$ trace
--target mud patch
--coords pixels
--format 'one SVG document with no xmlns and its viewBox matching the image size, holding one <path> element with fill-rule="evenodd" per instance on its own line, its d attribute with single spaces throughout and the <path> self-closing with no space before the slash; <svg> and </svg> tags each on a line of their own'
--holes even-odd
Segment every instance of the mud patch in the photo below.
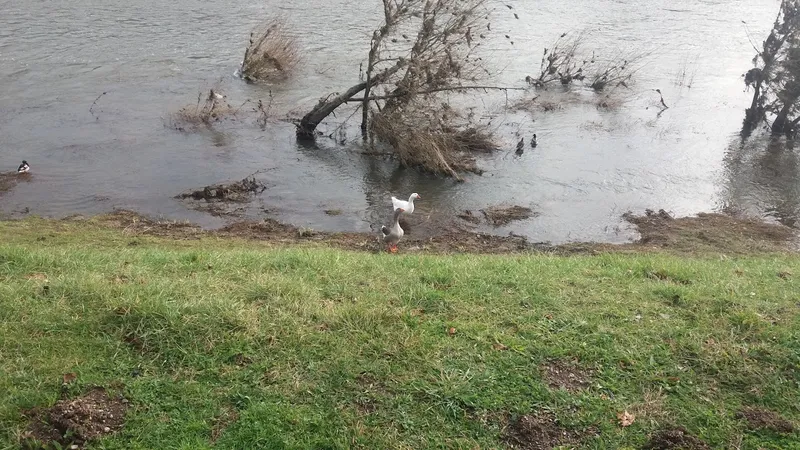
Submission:
<svg viewBox="0 0 800 450">
<path fill-rule="evenodd" d="M 386 250 L 377 233 L 337 232 L 311 232 L 267 218 L 261 222 L 249 221 L 236 222 L 218 230 L 205 230 L 193 224 L 181 222 L 153 220 L 131 211 L 119 210 L 111 214 L 96 217 L 92 220 L 101 224 L 122 229 L 127 233 L 138 235 L 164 237 L 179 239 L 196 239 L 207 237 L 241 238 L 285 244 L 310 243 L 322 243 L 347 250 L 378 252 Z M 511 253 L 532 250 L 546 250 L 555 248 L 546 245 L 540 246 L 530 243 L 522 236 L 499 236 L 472 232 L 454 225 L 450 226 L 436 223 L 437 234 L 433 235 L 422 230 L 414 235 L 403 239 L 400 244 L 400 253 Z M 80 220 L 75 217 L 67 220 Z"/>
<path fill-rule="evenodd" d="M 523 220 L 537 215 L 531 208 L 515 205 L 495 205 L 479 211 L 480 215 L 478 213 L 468 210 L 466 210 L 456 216 L 461 219 L 472 224 L 479 224 L 484 221 L 489 225 L 496 227 L 504 226 L 514 221 Z"/>
<path fill-rule="evenodd" d="M 293 244 L 311 242 L 320 243 L 347 250 L 377 252 L 385 250 L 378 233 L 309 231 L 270 219 L 259 221 L 240 221 L 217 230 L 205 230 L 191 223 L 150 219 L 132 211 L 118 210 L 113 213 L 88 219 L 80 216 L 65 218 L 64 221 L 91 221 L 102 225 L 121 229 L 127 234 L 164 237 L 175 239 L 198 239 L 204 237 L 240 238 L 279 243 Z M 652 242 L 648 244 L 634 243 L 620 245 L 591 243 L 572 243 L 561 245 L 529 242 L 526 237 L 513 234 L 501 236 L 476 232 L 460 221 L 432 218 L 414 225 L 414 234 L 405 237 L 399 244 L 400 253 L 421 253 L 442 254 L 457 253 L 502 254 L 526 252 L 537 252 L 564 255 L 637 252 L 654 250 Z M 654 219 L 660 221 L 668 221 L 670 227 L 678 226 L 683 231 L 670 235 L 660 248 L 680 254 L 785 252 L 794 250 L 790 247 L 793 232 L 786 227 L 730 218 L 701 214 L 698 218 Z M 696 233 L 709 228 L 715 233 L 729 236 L 731 240 L 696 244 Z M 766 240 L 747 235 L 745 231 L 752 228 L 768 230 L 767 235 L 775 238 Z"/>
<path fill-rule="evenodd" d="M 736 417 L 746 421 L 750 430 L 758 430 L 765 429 L 774 431 L 780 433 L 791 433 L 796 429 L 793 423 L 785 419 L 775 412 L 761 408 L 755 407 L 744 408 L 737 412 Z"/>
<path fill-rule="evenodd" d="M 368 372 L 362 372 L 355 377 L 355 381 L 358 387 L 358 393 L 355 397 L 353 403 L 356 409 L 363 415 L 368 415 L 376 412 L 379 406 L 377 400 L 378 398 L 387 396 L 388 392 L 386 387 L 383 382 Z"/>
<path fill-rule="evenodd" d="M 652 435 L 648 441 L 642 448 L 642 450 L 701 450 L 710 448 L 707 444 L 698 438 L 692 435 L 682 427 L 677 427 L 679 428 L 658 431 Z"/>
<path fill-rule="evenodd" d="M 798 248 L 794 229 L 781 225 L 768 223 L 753 219 L 740 218 L 719 214 L 700 213 L 695 217 L 674 218 L 662 209 L 657 212 L 646 210 L 645 215 L 639 216 L 627 213 L 622 216 L 627 221 L 636 226 L 641 236 L 636 244 L 691 253 L 706 251 L 713 251 L 737 254 L 770 251 L 784 251 Z"/>
<path fill-rule="evenodd" d="M 563 389 L 571 393 L 586 389 L 590 384 L 590 374 L 585 370 L 577 366 L 574 362 L 560 361 L 550 361 L 541 366 L 543 377 L 545 381 L 551 389 Z"/>
<path fill-rule="evenodd" d="M 187 222 L 164 220 L 151 219 L 134 212 L 126 210 L 118 210 L 113 213 L 96 217 L 95 220 L 104 225 L 120 229 L 127 234 L 156 236 L 180 239 L 196 239 L 206 233 L 202 228 L 194 224 Z M 87 219 L 80 216 L 72 216 L 62 219 L 65 221 L 83 221 Z M 134 244 L 129 245 L 139 245 L 139 243 Z"/>
<path fill-rule="evenodd" d="M 76 445 L 80 448 L 86 443 L 103 436 L 111 434 L 120 430 L 124 424 L 124 417 L 128 407 L 127 400 L 119 397 L 110 397 L 103 388 L 95 387 L 84 395 L 71 400 L 61 400 L 48 409 L 36 408 L 23 413 L 30 419 L 30 424 L 23 437 L 28 448 L 42 448 L 35 443 L 43 444 L 46 448 L 55 447 L 54 443 L 62 447 Z"/>
<path fill-rule="evenodd" d="M 511 448 L 522 450 L 548 450 L 560 446 L 576 444 L 587 437 L 596 435 L 596 430 L 588 430 L 583 433 L 568 429 L 559 424 L 555 418 L 548 414 L 533 414 L 521 416 L 518 420 L 510 422 L 505 434 L 505 439 Z"/>
<path fill-rule="evenodd" d="M 199 189 L 187 191 L 176 196 L 179 199 L 183 199 L 204 200 L 208 202 L 215 201 L 242 202 L 246 202 L 251 200 L 252 196 L 256 195 L 267 189 L 264 184 L 251 175 L 239 181 L 225 184 L 212 184 Z"/>
</svg>

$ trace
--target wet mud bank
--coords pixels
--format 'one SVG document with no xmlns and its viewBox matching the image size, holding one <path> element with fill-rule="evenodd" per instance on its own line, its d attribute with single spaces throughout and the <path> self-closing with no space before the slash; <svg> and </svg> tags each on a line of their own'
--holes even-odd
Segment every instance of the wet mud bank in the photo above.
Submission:
<svg viewBox="0 0 800 450">
<path fill-rule="evenodd" d="M 574 243 L 558 245 L 533 241 L 518 235 L 501 236 L 472 231 L 457 216 L 449 220 L 439 219 L 434 227 L 429 224 L 416 225 L 400 244 L 400 253 L 458 253 L 503 254 L 530 252 L 544 252 L 558 254 L 589 254 L 607 252 L 664 251 L 689 254 L 700 253 L 721 253 L 730 255 L 771 252 L 794 252 L 799 249 L 797 231 L 784 225 L 767 223 L 755 219 L 731 217 L 726 215 L 701 213 L 694 217 L 675 218 L 663 210 L 656 212 L 648 210 L 642 216 L 628 213 L 623 216 L 641 234 L 639 239 L 628 244 Z M 153 236 L 176 239 L 197 239 L 207 237 L 248 239 L 283 244 L 319 243 L 347 250 L 377 252 L 385 250 L 377 233 L 343 232 L 323 232 L 295 226 L 270 219 L 259 221 L 239 221 L 215 230 L 208 230 L 188 222 L 164 221 L 145 217 L 133 211 L 121 210 L 110 214 L 93 217 L 74 216 L 63 220 L 87 220 L 109 227 L 122 229 L 130 235 Z"/>
</svg>

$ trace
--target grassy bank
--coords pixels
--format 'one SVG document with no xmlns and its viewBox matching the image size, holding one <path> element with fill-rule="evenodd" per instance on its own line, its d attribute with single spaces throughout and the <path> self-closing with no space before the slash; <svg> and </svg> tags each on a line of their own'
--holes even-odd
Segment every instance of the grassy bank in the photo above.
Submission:
<svg viewBox="0 0 800 450">
<path fill-rule="evenodd" d="M 800 420 L 800 281 L 800 262 L 794 254 L 764 253 L 733 257 L 719 255 L 603 254 L 595 256 L 509 255 L 393 255 L 346 251 L 320 246 L 285 246 L 213 237 L 185 240 L 140 236 L 87 223 L 33 220 L 0 224 L 0 448 L 15 448 L 49 417 L 36 408 L 49 408 L 61 398 L 74 399 L 98 385 L 126 399 L 125 424 L 88 444 L 89 448 L 505 448 L 549 448 L 560 445 L 585 448 L 668 448 L 674 441 L 692 448 L 799 448 L 800 434 L 791 426 Z"/>
</svg>

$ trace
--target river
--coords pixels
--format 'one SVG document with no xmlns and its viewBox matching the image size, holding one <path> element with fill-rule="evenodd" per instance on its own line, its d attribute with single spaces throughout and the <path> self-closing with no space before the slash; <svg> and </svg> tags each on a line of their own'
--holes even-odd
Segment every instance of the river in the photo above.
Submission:
<svg viewBox="0 0 800 450">
<path fill-rule="evenodd" d="M 778 9 L 778 0 L 575 0 L 567 6 L 560 0 L 509 0 L 514 12 L 498 2 L 492 22 L 496 33 L 483 46 L 498 74 L 493 84 L 524 87 L 524 76 L 537 73 L 542 50 L 564 32 L 585 32 L 587 48 L 608 56 L 622 51 L 648 53 L 620 107 L 606 109 L 580 104 L 532 114 L 506 110 L 504 96 L 492 95 L 477 100 L 486 107 L 504 149 L 478 162 L 486 172 L 459 184 L 397 167 L 396 163 L 363 155 L 359 137 L 353 132 L 346 146 L 321 138 L 316 146 L 297 145 L 292 125 L 278 120 L 262 130 L 249 120 L 221 124 L 212 131 L 181 133 L 164 125 L 168 113 L 194 101 L 200 91 L 219 84 L 233 104 L 273 94 L 275 111 L 303 113 L 329 92 L 342 91 L 358 81 L 359 64 L 365 57 L 371 31 L 381 23 L 379 0 L 278 1 L 157 0 L 0 0 L 0 166 L 13 171 L 23 158 L 32 165 L 32 178 L 0 197 L 0 211 L 9 216 L 92 214 L 123 208 L 174 220 L 189 220 L 213 228 L 227 220 L 194 210 L 173 196 L 185 190 L 223 181 L 238 180 L 256 171 L 268 187 L 244 212 L 246 218 L 269 217 L 313 229 L 368 231 L 389 218 L 389 196 L 420 192 L 419 214 L 448 214 L 504 202 L 532 207 L 538 215 L 491 231 L 523 234 L 535 241 L 627 241 L 636 235 L 620 218 L 623 212 L 663 208 L 678 216 L 729 209 L 793 225 L 800 214 L 798 149 L 772 146 L 759 137 L 741 143 L 738 136 L 748 97 L 741 78 L 755 53 L 748 36 L 758 43 L 767 35 Z M 303 61 L 292 79 L 271 85 L 246 84 L 234 76 L 252 28 L 273 14 L 283 14 L 302 48 Z M 513 155 L 518 132 L 523 137 L 536 132 L 539 145 L 518 158 Z M 657 88 L 670 108 L 659 113 Z M 344 115 L 340 114 L 322 129 L 331 130 Z M 511 92 L 510 103 L 531 93 Z M 326 215 L 326 209 L 342 210 L 340 215 Z"/>
</svg>

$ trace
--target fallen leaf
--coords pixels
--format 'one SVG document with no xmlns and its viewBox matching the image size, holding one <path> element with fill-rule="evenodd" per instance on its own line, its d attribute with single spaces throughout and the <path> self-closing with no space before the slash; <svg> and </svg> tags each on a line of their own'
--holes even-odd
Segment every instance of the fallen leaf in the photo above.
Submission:
<svg viewBox="0 0 800 450">
<path fill-rule="evenodd" d="M 68 384 L 72 382 L 77 379 L 77 374 L 73 373 L 67 373 L 62 376 L 62 383 L 64 384 Z"/>
<path fill-rule="evenodd" d="M 448 334 L 451 336 L 452 336 L 456 333 L 456 329 L 454 327 L 450 327 L 448 330 Z"/>
<path fill-rule="evenodd" d="M 625 411 L 617 414 L 618 419 L 619 421 L 619 425 L 622 427 L 627 427 L 633 424 L 635 420 L 635 416 L 627 411 Z"/>
<path fill-rule="evenodd" d="M 500 351 L 507 350 L 508 348 L 507 346 L 501 343 L 497 342 L 493 344 L 493 348 L 496 350 Z"/>
</svg>

